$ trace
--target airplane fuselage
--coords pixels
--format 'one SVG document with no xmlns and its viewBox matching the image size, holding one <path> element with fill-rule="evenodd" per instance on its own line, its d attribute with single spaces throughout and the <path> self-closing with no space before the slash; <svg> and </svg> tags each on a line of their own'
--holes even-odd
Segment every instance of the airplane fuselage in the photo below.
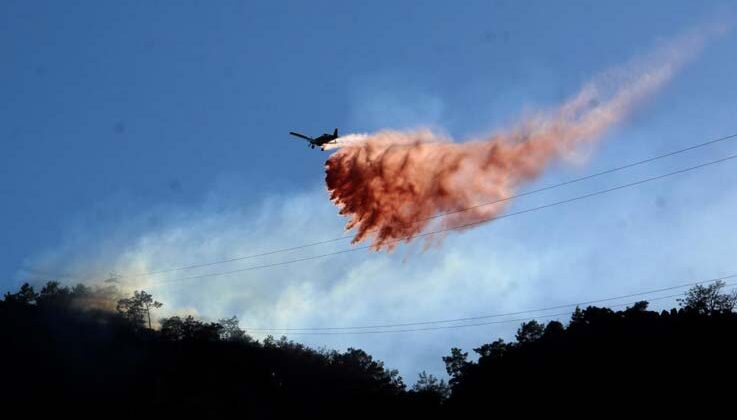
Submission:
<svg viewBox="0 0 737 420">
<path fill-rule="evenodd" d="M 320 147 L 323 151 L 325 145 L 334 141 L 338 138 L 338 129 L 336 128 L 333 133 L 324 133 L 318 137 L 314 138 L 309 137 L 297 132 L 290 132 L 289 134 L 300 138 L 305 140 L 309 142 L 309 146 L 314 149 L 316 147 Z"/>
<path fill-rule="evenodd" d="M 326 133 L 316 138 L 312 141 L 313 144 L 317 146 L 321 146 L 327 143 L 336 139 L 338 137 L 328 133 Z"/>
</svg>

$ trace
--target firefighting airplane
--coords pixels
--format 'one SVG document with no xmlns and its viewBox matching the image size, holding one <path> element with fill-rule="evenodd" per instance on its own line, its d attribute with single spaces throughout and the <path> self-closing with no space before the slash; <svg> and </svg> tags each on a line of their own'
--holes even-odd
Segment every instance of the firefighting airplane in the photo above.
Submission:
<svg viewBox="0 0 737 420">
<path fill-rule="evenodd" d="M 337 127 L 332 134 L 328 133 L 324 133 L 318 137 L 314 138 L 295 132 L 289 132 L 290 135 L 301 138 L 309 142 L 309 147 L 313 148 L 318 147 L 325 151 L 325 146 L 329 144 L 335 144 L 337 139 L 339 138 Z"/>
</svg>

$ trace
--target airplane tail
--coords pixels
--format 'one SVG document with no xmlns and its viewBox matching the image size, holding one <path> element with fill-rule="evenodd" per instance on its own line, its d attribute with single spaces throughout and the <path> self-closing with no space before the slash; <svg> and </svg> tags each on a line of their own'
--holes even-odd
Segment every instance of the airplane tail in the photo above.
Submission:
<svg viewBox="0 0 737 420">
<path fill-rule="evenodd" d="M 333 135 L 333 136 L 337 138 L 338 136 L 338 128 L 335 128 Z"/>
</svg>

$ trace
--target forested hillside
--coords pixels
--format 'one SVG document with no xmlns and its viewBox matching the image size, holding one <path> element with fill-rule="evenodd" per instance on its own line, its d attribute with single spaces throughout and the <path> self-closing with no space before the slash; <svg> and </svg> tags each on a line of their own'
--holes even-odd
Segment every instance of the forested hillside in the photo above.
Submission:
<svg viewBox="0 0 737 420">
<path fill-rule="evenodd" d="M 604 403 L 624 398 L 620 405 L 642 400 L 655 401 L 654 390 L 685 398 L 678 403 L 691 406 L 704 396 L 727 396 L 723 380 L 730 380 L 737 369 L 731 357 L 737 349 L 737 316 L 734 312 L 737 295 L 723 293 L 723 282 L 694 287 L 680 301 L 680 308 L 658 313 L 647 310 L 647 302 L 641 302 L 623 311 L 594 307 L 576 310 L 567 326 L 555 320 L 545 324 L 533 320 L 522 324 L 513 343 L 497 340 L 472 350 L 479 357 L 473 362 L 467 352 L 454 347 L 444 359 L 450 379 L 449 384 L 425 374 L 411 387 L 395 372 L 358 348 L 342 352 L 312 349 L 284 338 L 256 341 L 240 328 L 235 317 L 207 323 L 188 316 L 161 319 L 157 328 L 155 312 L 162 304 L 143 291 L 109 305 L 109 293 L 79 285 L 71 289 L 51 281 L 38 292 L 26 283 L 15 293 L 7 293 L 0 304 L 0 321 L 3 400 L 36 412 L 97 412 L 102 406 L 121 414 L 202 415 L 215 418 L 229 414 L 255 418 L 277 418 L 295 415 L 308 417 L 445 417 L 491 409 L 562 410 L 561 403 L 574 396 Z"/>
</svg>

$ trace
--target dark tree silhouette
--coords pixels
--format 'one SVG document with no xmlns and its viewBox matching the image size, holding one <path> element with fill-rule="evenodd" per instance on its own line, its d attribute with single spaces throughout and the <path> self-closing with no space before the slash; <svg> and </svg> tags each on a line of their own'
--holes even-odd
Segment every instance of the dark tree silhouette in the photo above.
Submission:
<svg viewBox="0 0 737 420">
<path fill-rule="evenodd" d="M 161 319 L 161 335 L 163 339 L 174 341 L 188 340 L 191 341 L 214 341 L 220 339 L 222 335 L 222 331 L 223 327 L 217 323 L 207 323 L 199 321 L 190 315 L 182 319 L 177 316 Z"/>
<path fill-rule="evenodd" d="M 37 303 L 42 306 L 61 306 L 68 305 L 69 301 L 73 296 L 72 292 L 69 288 L 61 286 L 60 282 L 52 281 L 46 284 L 41 290 L 37 298 Z"/>
<path fill-rule="evenodd" d="M 446 384 L 444 380 L 437 378 L 431 374 L 427 374 L 424 370 L 418 376 L 418 380 L 412 388 L 413 391 L 419 394 L 425 394 L 432 398 L 442 401 L 446 399 L 450 396 L 450 387 Z"/>
<path fill-rule="evenodd" d="M 391 392 L 396 392 L 404 390 L 405 386 L 402 379 L 397 370 L 388 370 L 384 368 L 383 362 L 372 360 L 374 358 L 361 349 L 349 348 L 345 353 L 334 353 L 332 357 L 334 365 L 346 370 L 356 372 L 362 372 L 372 379 L 381 390 Z"/>
<path fill-rule="evenodd" d="M 562 336 L 565 332 L 565 328 L 561 322 L 557 321 L 551 321 L 544 327 L 543 337 L 549 339 L 554 339 Z"/>
<path fill-rule="evenodd" d="M 24 283 L 18 292 L 14 294 L 7 292 L 4 296 L 4 301 L 7 303 L 28 304 L 32 304 L 36 303 L 36 299 L 38 298 L 38 294 L 35 292 L 34 288 L 27 283 Z"/>
<path fill-rule="evenodd" d="M 503 339 L 499 339 L 489 344 L 485 344 L 477 348 L 473 349 L 480 357 L 485 358 L 489 358 L 494 359 L 502 357 L 505 352 L 509 349 L 511 345 L 506 343 Z"/>
<path fill-rule="evenodd" d="M 720 293 L 726 284 L 724 281 L 720 280 L 706 286 L 702 285 L 696 285 L 686 293 L 685 297 L 678 300 L 679 304 L 686 310 L 702 314 L 732 312 L 737 304 L 737 291 L 733 291 L 731 294 Z"/>
<path fill-rule="evenodd" d="M 246 332 L 239 327 L 239 322 L 236 316 L 232 316 L 231 318 L 225 318 L 218 320 L 218 324 L 222 327 L 220 331 L 220 336 L 221 340 L 237 342 L 251 339 L 246 334 Z"/>
<path fill-rule="evenodd" d="M 521 344 L 528 343 L 535 341 L 541 338 L 543 335 L 545 327 L 536 320 L 530 320 L 532 321 L 522 323 L 516 334 L 516 338 L 517 342 Z"/>
<path fill-rule="evenodd" d="M 122 314 L 134 325 L 141 327 L 145 325 L 147 320 L 148 328 L 152 329 L 151 316 L 151 310 L 162 307 L 162 303 L 154 300 L 152 296 L 144 291 L 134 291 L 134 295 L 129 298 L 120 299 L 117 304 L 117 310 Z"/>
<path fill-rule="evenodd" d="M 469 364 L 467 360 L 468 353 L 463 351 L 459 348 L 451 348 L 451 354 L 442 358 L 442 359 L 446 366 L 446 371 L 450 377 L 449 384 L 452 386 L 460 381 L 464 372 L 467 368 Z"/>
</svg>

